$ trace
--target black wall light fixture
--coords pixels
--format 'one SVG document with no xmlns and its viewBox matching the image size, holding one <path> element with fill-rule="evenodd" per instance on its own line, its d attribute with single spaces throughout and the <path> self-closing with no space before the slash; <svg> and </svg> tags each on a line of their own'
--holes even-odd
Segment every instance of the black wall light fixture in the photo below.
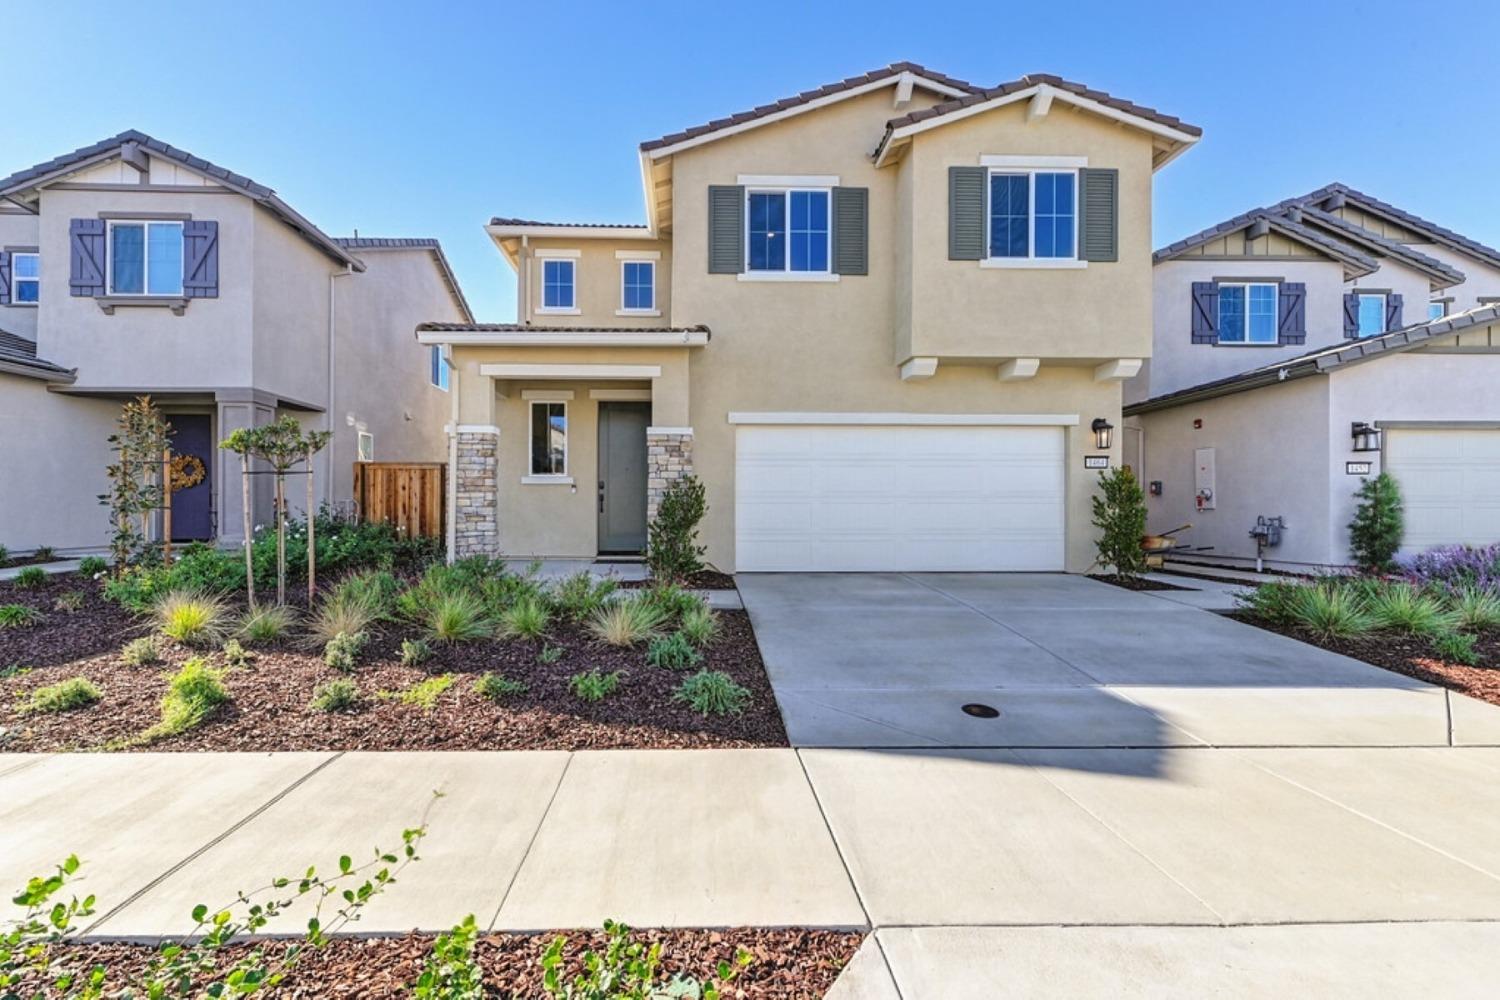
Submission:
<svg viewBox="0 0 1500 1000">
<path fill-rule="evenodd" d="M 1096 448 L 1100 450 L 1109 450 L 1112 444 L 1112 434 L 1114 426 L 1103 417 L 1093 419 L 1091 426 L 1095 439 Z"/>
</svg>

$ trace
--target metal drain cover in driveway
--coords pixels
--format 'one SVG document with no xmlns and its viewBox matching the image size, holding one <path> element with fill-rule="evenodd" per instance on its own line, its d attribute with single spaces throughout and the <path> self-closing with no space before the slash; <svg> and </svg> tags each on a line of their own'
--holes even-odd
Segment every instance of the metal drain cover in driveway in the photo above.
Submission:
<svg viewBox="0 0 1500 1000">
<path fill-rule="evenodd" d="M 962 711 L 966 714 L 974 717 L 988 719 L 997 718 L 1001 713 L 995 708 L 986 704 L 976 703 L 970 703 L 962 706 Z"/>
</svg>

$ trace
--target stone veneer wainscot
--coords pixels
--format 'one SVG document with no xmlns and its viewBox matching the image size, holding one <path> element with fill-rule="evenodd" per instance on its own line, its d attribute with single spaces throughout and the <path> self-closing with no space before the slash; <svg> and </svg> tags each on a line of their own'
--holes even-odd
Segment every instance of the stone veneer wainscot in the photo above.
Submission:
<svg viewBox="0 0 1500 1000">
<path fill-rule="evenodd" d="M 648 503 L 647 516 L 648 524 L 655 520 L 660 501 L 671 483 L 693 474 L 693 434 L 691 428 L 647 428 L 648 470 Z"/>
<path fill-rule="evenodd" d="M 498 509 L 498 460 L 499 430 L 494 428 L 460 429 L 457 435 L 457 475 L 455 487 L 454 558 L 463 558 L 476 555 L 498 556 L 499 552 Z"/>
</svg>

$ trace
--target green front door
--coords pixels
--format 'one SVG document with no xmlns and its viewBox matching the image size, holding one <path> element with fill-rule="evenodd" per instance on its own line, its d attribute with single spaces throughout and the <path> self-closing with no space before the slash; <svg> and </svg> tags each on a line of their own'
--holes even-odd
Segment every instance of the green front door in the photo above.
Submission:
<svg viewBox="0 0 1500 1000">
<path fill-rule="evenodd" d="M 647 480 L 647 456 L 646 433 L 650 418 L 650 404 L 642 402 L 600 402 L 598 414 L 598 549 L 601 554 L 634 554 L 643 552 L 646 545 Z"/>
</svg>

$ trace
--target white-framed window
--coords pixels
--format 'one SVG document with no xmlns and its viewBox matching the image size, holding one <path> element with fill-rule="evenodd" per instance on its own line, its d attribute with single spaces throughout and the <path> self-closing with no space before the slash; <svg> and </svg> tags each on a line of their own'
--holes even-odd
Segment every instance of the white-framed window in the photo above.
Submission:
<svg viewBox="0 0 1500 1000">
<path fill-rule="evenodd" d="M 1241 282 L 1237 283 L 1220 283 L 1218 287 L 1218 340 L 1219 344 L 1260 345 L 1277 344 L 1278 287 L 1276 283 Z"/>
<path fill-rule="evenodd" d="M 430 381 L 432 385 L 446 391 L 450 388 L 450 372 L 444 356 L 442 346 L 434 344 L 430 348 Z"/>
<path fill-rule="evenodd" d="M 357 433 L 357 459 L 361 462 L 373 462 L 375 439 L 372 433 L 361 431 Z"/>
<path fill-rule="evenodd" d="M 542 262 L 542 303 L 540 311 L 571 311 L 576 309 L 576 261 L 569 259 L 543 258 Z"/>
<path fill-rule="evenodd" d="M 33 305 L 39 303 L 40 281 L 39 253 L 30 252 L 14 252 L 11 256 L 12 273 L 12 304 L 25 305 Z"/>
<path fill-rule="evenodd" d="M 1077 262 L 1077 170 L 1034 167 L 1006 166 L 991 168 L 988 179 L 987 255 L 990 261 L 1003 265 L 1027 262 L 1050 264 Z"/>
<path fill-rule="evenodd" d="M 831 189 L 807 187 L 746 187 L 746 271 L 753 274 L 831 275 Z"/>
<path fill-rule="evenodd" d="M 621 260 L 621 311 L 631 313 L 656 313 L 655 286 L 655 262 L 650 260 L 627 260 Z"/>
<path fill-rule="evenodd" d="M 180 296 L 183 291 L 183 225 L 181 221 L 111 220 L 107 222 L 107 262 L 109 295 Z"/>
<path fill-rule="evenodd" d="M 1377 335 L 1386 332 L 1386 295 L 1382 293 L 1359 293 L 1357 299 L 1358 333 L 1360 337 Z"/>
<path fill-rule="evenodd" d="M 1447 303 L 1443 301 L 1430 301 L 1428 307 L 1428 312 L 1427 317 L 1429 321 L 1437 320 L 1443 318 L 1447 313 Z"/>
<path fill-rule="evenodd" d="M 530 417 L 528 475 L 536 477 L 565 477 L 567 473 L 567 404 L 563 401 L 550 401 L 540 400 L 529 402 Z"/>
</svg>

